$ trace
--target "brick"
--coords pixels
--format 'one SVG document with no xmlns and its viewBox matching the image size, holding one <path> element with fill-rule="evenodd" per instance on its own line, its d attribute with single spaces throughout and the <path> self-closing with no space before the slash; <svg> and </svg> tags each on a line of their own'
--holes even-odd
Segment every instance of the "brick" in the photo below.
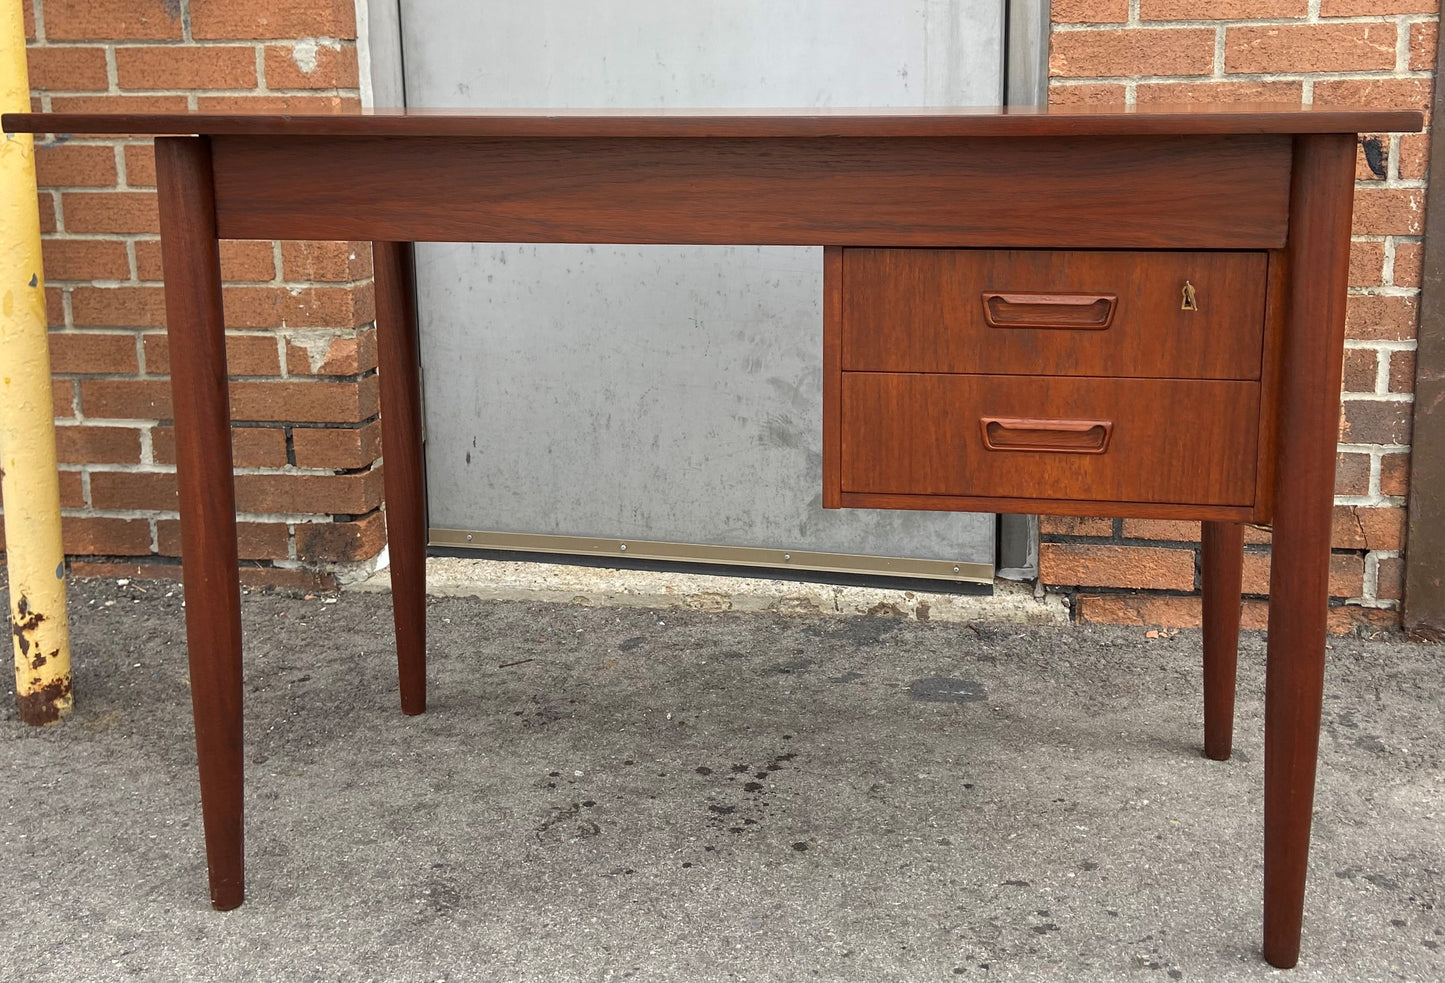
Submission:
<svg viewBox="0 0 1445 983">
<path fill-rule="evenodd" d="M 298 523 L 295 528 L 297 558 L 305 562 L 351 562 L 368 559 L 378 554 L 387 542 L 383 513 L 378 510 L 357 521 Z"/>
<path fill-rule="evenodd" d="M 45 0 L 43 8 L 47 40 L 141 40 L 178 39 L 182 38 L 181 6 L 173 0 Z"/>
<path fill-rule="evenodd" d="M 296 466 L 307 468 L 356 469 L 371 466 L 381 455 L 381 437 L 379 421 L 373 421 L 359 428 L 325 428 L 297 427 L 292 430 L 292 443 Z"/>
<path fill-rule="evenodd" d="M 1152 75 L 1186 76 L 1207 74 L 1212 70 L 1215 31 L 1206 29 L 1133 29 L 1115 30 L 1056 32 L 1051 37 L 1049 72 L 1051 76 L 1078 77 L 1108 77 Z"/>
<path fill-rule="evenodd" d="M 1349 286 L 1377 286 L 1382 284 L 1385 250 L 1385 243 L 1381 241 L 1353 241 L 1350 246 Z"/>
<path fill-rule="evenodd" d="M 1191 590 L 1194 586 L 1194 554 L 1193 550 L 1129 546 L 1054 544 L 1045 543 L 1040 546 L 1040 576 L 1046 583 L 1069 586 L 1091 586 Z"/>
<path fill-rule="evenodd" d="M 361 107 L 359 98 L 355 96 L 333 95 L 289 95 L 266 94 L 262 95 L 230 95 L 198 96 L 197 101 L 198 111 L 213 113 L 280 113 L 302 115 L 321 115 L 357 112 Z"/>
<path fill-rule="evenodd" d="M 30 88 L 56 91 L 106 91 L 109 86 L 104 47 L 81 47 L 75 46 L 55 47 L 36 45 L 27 49 L 27 65 Z"/>
<path fill-rule="evenodd" d="M 302 333 L 292 333 L 286 344 L 287 372 L 293 375 L 353 376 L 377 367 L 377 355 L 374 330 L 368 329 L 349 335 L 309 335 Z"/>
<path fill-rule="evenodd" d="M 352 423 L 367 419 L 377 413 L 377 378 L 372 376 L 357 382 L 233 382 L 230 388 L 233 420 L 288 422 L 292 421 Z"/>
<path fill-rule="evenodd" d="M 294 281 L 311 281 L 338 282 L 359 280 L 372 276 L 372 260 L 370 243 L 337 241 L 283 241 L 281 249 L 284 278 Z"/>
<path fill-rule="evenodd" d="M 1113 520 L 1108 518 L 1102 518 L 1067 516 L 1040 516 L 1040 534 L 1045 535 L 1083 536 L 1106 537 L 1112 536 Z"/>
<path fill-rule="evenodd" d="M 1346 604 L 1330 607 L 1327 619 L 1327 629 L 1330 634 L 1338 636 L 1353 635 L 1372 637 L 1383 631 L 1388 631 L 1399 627 L 1399 610 L 1369 608 Z"/>
<path fill-rule="evenodd" d="M 1380 469 L 1380 490 L 1383 495 L 1403 497 L 1408 493 L 1410 458 L 1409 453 L 1393 453 L 1382 455 Z"/>
<path fill-rule="evenodd" d="M 129 262 L 124 244 L 114 240 L 100 240 L 47 238 L 42 241 L 42 254 L 46 282 L 65 280 L 127 279 L 129 275 Z"/>
<path fill-rule="evenodd" d="M 288 462 L 284 429 L 277 427 L 233 427 L 231 431 L 233 464 L 237 467 L 285 467 Z M 152 455 L 156 464 L 175 464 L 175 435 L 173 427 L 167 426 L 152 427 Z"/>
<path fill-rule="evenodd" d="M 1051 84 L 1048 93 L 1048 102 L 1051 107 L 1059 108 L 1077 106 L 1122 105 L 1125 101 L 1126 87 L 1118 83 L 1065 85 Z"/>
<path fill-rule="evenodd" d="M 121 374 L 136 373 L 139 368 L 136 352 L 136 336 L 130 333 L 120 334 L 89 332 L 51 332 L 49 342 L 52 372 L 59 373 Z"/>
<path fill-rule="evenodd" d="M 1408 13 L 1436 13 L 1438 9 L 1438 0 L 1321 0 L 1320 15 L 1324 17 L 1346 17 Z"/>
<path fill-rule="evenodd" d="M 199 90 L 214 89 L 251 89 L 257 86 L 256 51 L 252 46 L 166 46 L 117 47 L 115 53 L 118 85 L 123 89 Z"/>
<path fill-rule="evenodd" d="M 1307 14 L 1307 0 L 1212 0 L 1205 6 L 1197 0 L 1140 0 L 1140 19 L 1144 21 L 1165 20 L 1197 20 L 1206 18 L 1213 20 L 1254 20 L 1303 17 Z"/>
<path fill-rule="evenodd" d="M 1391 506 L 1375 507 L 1337 505 L 1333 510 L 1331 544 L 1337 549 L 1372 550 L 1399 550 L 1405 545 L 1406 513 L 1403 508 Z"/>
<path fill-rule="evenodd" d="M 153 147 L 149 144 L 126 144 L 123 148 L 127 185 L 131 187 L 155 187 L 156 180 Z"/>
<path fill-rule="evenodd" d="M 1422 231 L 1424 208 L 1424 188 L 1360 188 L 1356 190 L 1352 227 L 1354 235 L 1419 235 Z"/>
<path fill-rule="evenodd" d="M 1363 592 L 1364 559 L 1362 555 L 1335 553 L 1330 556 L 1329 593 L 1331 597 L 1360 597 Z M 1247 551 L 1244 555 L 1242 593 L 1263 596 L 1269 594 L 1270 572 L 1270 554 L 1266 552 Z"/>
<path fill-rule="evenodd" d="M 284 89 L 332 88 L 355 89 L 359 85 L 356 50 L 354 46 L 323 42 L 308 39 L 292 45 L 269 45 L 265 47 L 264 70 L 267 88 Z"/>
<path fill-rule="evenodd" d="M 170 419 L 171 409 L 169 384 L 164 380 L 86 379 L 80 382 L 82 411 L 88 419 Z"/>
<path fill-rule="evenodd" d="M 47 187 L 113 187 L 118 181 L 114 150 L 112 146 L 60 144 L 48 144 L 36 146 L 36 158 L 37 184 Z"/>
<path fill-rule="evenodd" d="M 1392 21 L 1228 27 L 1225 38 L 1225 71 L 1232 73 L 1264 73 L 1393 70 L 1396 58 L 1396 26 Z"/>
<path fill-rule="evenodd" d="M 250 287 L 227 287 L 222 294 L 227 325 L 239 328 L 304 327 L 353 328 L 375 320 L 372 292 L 342 287 L 307 287 L 298 288 Z"/>
<path fill-rule="evenodd" d="M 1408 63 L 1411 70 L 1422 71 L 1432 70 L 1435 66 L 1438 26 L 1435 22 L 1418 22 L 1410 25 L 1408 44 L 1409 59 Z"/>
<path fill-rule="evenodd" d="M 335 575 L 329 572 L 299 569 L 244 565 L 239 572 L 240 583 L 249 589 L 277 589 L 293 591 L 322 592 L 334 591 L 339 587 Z"/>
<path fill-rule="evenodd" d="M 77 425 L 73 426 L 59 426 L 55 429 L 57 454 L 59 461 L 67 463 L 88 464 L 135 464 L 140 462 L 140 430 L 134 427 Z"/>
<path fill-rule="evenodd" d="M 354 40 L 356 32 L 355 14 L 351 0 L 252 0 L 239 4 L 231 0 L 191 0 L 191 34 L 198 39 L 287 39 L 303 37 L 325 37 Z"/>
<path fill-rule="evenodd" d="M 137 233 L 159 233 L 159 223 L 156 198 L 154 192 L 77 192 L 65 192 L 60 199 L 65 228 L 71 232 Z"/>
<path fill-rule="evenodd" d="M 1127 519 L 1123 523 L 1123 537 L 1131 539 L 1141 539 L 1198 543 L 1201 538 L 1201 525 L 1199 521 L 1186 520 Z"/>
<path fill-rule="evenodd" d="M 164 292 L 162 287 L 146 286 L 128 286 L 106 287 L 78 286 L 71 290 L 71 305 L 74 324 L 81 326 L 159 327 L 165 326 Z"/>
<path fill-rule="evenodd" d="M 1346 332 L 1348 338 L 1362 340 L 1406 340 L 1414 337 L 1417 312 L 1417 298 L 1413 296 L 1366 295 L 1347 297 Z"/>
<path fill-rule="evenodd" d="M 227 368 L 230 376 L 280 376 L 280 364 L 277 341 L 274 336 L 241 335 L 227 334 L 226 339 Z M 170 370 L 168 346 L 168 337 L 164 334 L 147 334 L 143 338 L 146 370 L 150 374 L 168 374 Z"/>
<path fill-rule="evenodd" d="M 289 557 L 289 536 L 287 522 L 247 522 L 243 521 L 236 524 L 237 536 L 238 558 L 244 560 L 262 560 L 285 559 Z M 179 519 L 161 519 L 156 522 L 157 553 L 164 556 L 181 556 L 181 528 Z"/>
<path fill-rule="evenodd" d="M 1415 353 L 1411 351 L 1396 351 L 1391 354 L 1388 373 L 1389 392 L 1400 393 L 1409 393 L 1413 392 L 1416 375 L 1416 360 Z"/>
<path fill-rule="evenodd" d="M 180 581 L 182 567 L 177 563 L 169 563 L 162 560 L 152 559 L 144 563 L 83 560 L 74 560 L 68 565 L 71 577 L 91 577 L 112 579 L 123 578 L 134 580 Z"/>
<path fill-rule="evenodd" d="M 151 538 L 149 522 L 143 519 L 129 519 L 89 516 L 64 515 L 61 521 L 64 553 L 72 555 L 105 555 L 126 556 L 147 555 L 151 553 Z"/>
<path fill-rule="evenodd" d="M 1370 455 L 1357 453 L 1338 453 L 1336 462 L 1335 495 L 1369 495 L 1371 460 Z"/>
<path fill-rule="evenodd" d="M 1374 349 L 1345 349 L 1344 356 L 1342 390 L 1346 392 L 1359 393 L 1375 393 L 1378 363 L 1377 354 Z"/>
<path fill-rule="evenodd" d="M 1422 280 L 1422 248 L 1420 242 L 1406 242 L 1396 241 L 1392 281 L 1393 285 L 1407 287 L 1420 287 Z"/>
<path fill-rule="evenodd" d="M 1136 102 L 1140 104 L 1161 103 L 1185 104 L 1243 102 L 1277 102 L 1298 103 L 1302 97 L 1302 83 L 1294 81 L 1206 81 L 1173 83 L 1140 83 L 1136 88 Z"/>
<path fill-rule="evenodd" d="M 1400 137 L 1400 145 L 1398 171 L 1400 177 L 1409 180 L 1424 180 L 1428 177 L 1429 157 L 1429 133 L 1421 134 L 1405 134 Z"/>
<path fill-rule="evenodd" d="M 175 473 L 169 472 L 126 472 L 92 471 L 90 475 L 91 498 L 93 507 L 99 509 L 154 510 L 176 511 L 178 507 Z"/>
<path fill-rule="evenodd" d="M 379 468 L 364 472 L 340 475 L 282 474 L 242 474 L 235 477 L 238 509 L 243 512 L 273 514 L 362 514 L 377 508 L 381 503 L 381 474 Z"/>
<path fill-rule="evenodd" d="M 74 417 L 75 386 L 71 380 L 52 380 L 52 415 L 57 419 L 66 419 Z"/>
<path fill-rule="evenodd" d="M 1402 597 L 1403 589 L 1403 560 L 1398 557 L 1384 557 L 1378 559 L 1375 597 L 1382 600 L 1398 600 Z"/>
<path fill-rule="evenodd" d="M 1340 436 L 1340 443 L 1408 445 L 1410 441 L 1413 403 L 1402 400 L 1349 400 L 1344 403 Z"/>
<path fill-rule="evenodd" d="M 185 112 L 188 108 L 187 96 L 181 95 L 106 95 L 88 96 L 52 96 L 51 101 L 52 110 L 56 112 L 85 113 L 138 113 Z"/>
</svg>

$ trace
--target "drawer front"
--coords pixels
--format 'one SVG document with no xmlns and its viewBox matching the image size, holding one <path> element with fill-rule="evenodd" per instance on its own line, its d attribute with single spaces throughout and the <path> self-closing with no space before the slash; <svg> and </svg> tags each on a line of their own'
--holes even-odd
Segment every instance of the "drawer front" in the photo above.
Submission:
<svg viewBox="0 0 1445 983">
<path fill-rule="evenodd" d="M 864 371 L 979 373 L 1258 380 L 1260 375 L 1268 255 L 1262 252 L 1117 252 L 1093 251 L 878 249 L 844 250 L 842 369 Z M 1185 309 L 1188 291 L 1195 309 Z"/>
<path fill-rule="evenodd" d="M 1159 380 L 984 375 L 843 373 L 841 395 L 841 488 L 845 492 L 903 495 L 940 495 L 1242 506 L 1254 503 L 1259 384 L 1239 381 Z"/>
</svg>

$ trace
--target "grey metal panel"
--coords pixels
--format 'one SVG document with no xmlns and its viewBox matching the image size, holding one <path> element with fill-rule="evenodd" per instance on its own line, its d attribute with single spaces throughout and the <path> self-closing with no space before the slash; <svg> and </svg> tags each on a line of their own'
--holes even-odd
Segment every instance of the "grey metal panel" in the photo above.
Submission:
<svg viewBox="0 0 1445 983">
<path fill-rule="evenodd" d="M 994 563 L 994 516 L 821 509 L 821 250 L 796 248 L 465 245 L 419 245 L 417 250 L 427 441 L 429 524 L 433 527 L 774 548 Z M 449 107 L 505 106 L 704 107 L 935 105 L 993 103 L 1002 98 L 1002 0 L 888 3 L 865 0 L 605 0 L 491 0 L 401 0 L 406 93 L 410 104 Z"/>
</svg>

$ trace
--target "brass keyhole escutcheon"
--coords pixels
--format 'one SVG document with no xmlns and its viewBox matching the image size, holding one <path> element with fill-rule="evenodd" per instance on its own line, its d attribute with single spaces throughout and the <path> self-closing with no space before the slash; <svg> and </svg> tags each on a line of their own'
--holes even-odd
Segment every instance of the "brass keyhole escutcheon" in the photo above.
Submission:
<svg viewBox="0 0 1445 983">
<path fill-rule="evenodd" d="M 1198 309 L 1196 290 L 1192 283 L 1187 280 L 1182 289 L 1182 295 L 1181 310 L 1188 311 L 1197 311 Z"/>
</svg>

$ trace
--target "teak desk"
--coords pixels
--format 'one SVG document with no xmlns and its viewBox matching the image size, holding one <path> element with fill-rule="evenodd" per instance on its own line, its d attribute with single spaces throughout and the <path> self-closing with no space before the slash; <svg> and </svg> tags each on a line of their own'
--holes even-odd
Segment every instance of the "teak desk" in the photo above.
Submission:
<svg viewBox="0 0 1445 983">
<path fill-rule="evenodd" d="M 1250 106 L 1088 112 L 941 110 L 733 113 L 496 112 L 478 115 L 414 112 L 334 116 L 12 114 L 3 118 L 6 131 L 155 134 L 181 515 L 187 628 L 212 905 L 229 910 L 243 901 L 241 643 L 235 516 L 218 238 L 374 240 L 386 495 L 402 706 L 411 715 L 424 710 L 424 507 L 411 241 L 825 245 L 824 503 L 831 507 L 941 509 L 1203 519 L 1207 754 L 1230 754 L 1244 521 L 1273 525 L 1266 706 L 1264 958 L 1286 968 L 1298 957 L 1321 707 L 1332 498 L 1357 132 L 1418 131 L 1421 114 Z"/>
</svg>

